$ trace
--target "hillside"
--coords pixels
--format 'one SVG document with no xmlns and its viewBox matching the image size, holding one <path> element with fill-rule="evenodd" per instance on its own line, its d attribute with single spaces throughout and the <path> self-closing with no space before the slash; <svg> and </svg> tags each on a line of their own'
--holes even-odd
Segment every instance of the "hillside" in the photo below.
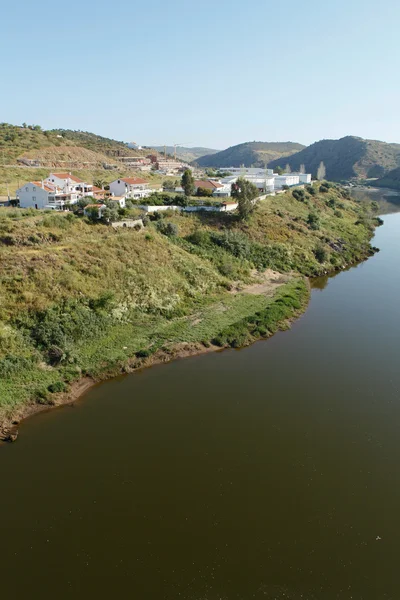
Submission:
<svg viewBox="0 0 400 600">
<path fill-rule="evenodd" d="M 262 167 L 273 160 L 288 156 L 301 150 L 305 147 L 301 144 L 290 142 L 248 142 L 234 146 L 222 151 L 204 156 L 194 162 L 201 167 L 212 167 L 216 168 L 239 167 L 243 165 L 246 167 Z"/>
<path fill-rule="evenodd" d="M 178 158 L 186 162 L 193 162 L 202 157 L 206 155 L 210 155 L 219 152 L 219 150 L 212 149 L 208 148 L 198 147 L 194 147 L 190 148 L 186 147 L 181 147 L 177 146 L 176 151 L 177 158 Z M 174 146 L 166 146 L 166 151 L 168 155 L 174 156 L 175 150 Z M 164 146 L 154 146 L 154 149 L 161 153 L 164 153 Z"/>
<path fill-rule="evenodd" d="M 342 267 L 369 255 L 373 224 L 365 206 L 352 202 L 344 190 L 332 188 L 322 193 L 317 184 L 299 200 L 290 192 L 264 200 L 249 221 L 241 222 L 235 214 L 218 213 L 166 214 L 160 219 L 148 220 L 144 230 L 121 229 L 117 231 L 102 224 L 92 224 L 72 213 L 60 214 L 0 208 L 0 438 L 1 425 L 41 407 L 61 402 L 63 393 L 71 383 L 85 376 L 96 380 L 157 361 L 219 347 L 238 347 L 272 334 L 305 308 L 309 291 L 302 276 L 319 274 Z M 168 230 L 167 224 L 171 224 L 171 237 L 162 233 Z M 137 209 L 130 209 L 131 216 L 137 215 Z"/>
<path fill-rule="evenodd" d="M 373 186 L 387 188 L 396 189 L 400 189 L 400 167 L 388 172 L 381 178 L 373 182 Z"/>
<path fill-rule="evenodd" d="M 110 157 L 121 155 L 130 155 L 135 156 L 146 154 L 146 151 L 139 151 L 131 150 L 123 143 L 87 132 L 64 130 L 54 130 L 44 131 L 38 126 L 17 126 L 5 123 L 0 123 L 0 164 L 12 165 L 16 163 L 17 158 L 24 156 L 35 158 L 45 149 L 47 153 L 46 156 L 52 161 L 52 149 L 56 157 L 57 148 L 69 148 L 69 152 L 74 156 L 74 148 L 84 149 L 99 154 Z"/>
<path fill-rule="evenodd" d="M 352 136 L 348 136 L 337 140 L 322 140 L 313 144 L 294 154 L 284 161 L 277 159 L 268 164 L 272 168 L 279 166 L 284 167 L 286 163 L 290 165 L 291 171 L 298 171 L 301 165 L 305 166 L 306 172 L 311 172 L 315 177 L 321 160 L 325 166 L 327 179 L 335 181 L 346 180 L 354 178 L 372 178 L 381 176 L 400 165 L 400 144 L 393 144 L 372 140 L 367 140 Z"/>
</svg>

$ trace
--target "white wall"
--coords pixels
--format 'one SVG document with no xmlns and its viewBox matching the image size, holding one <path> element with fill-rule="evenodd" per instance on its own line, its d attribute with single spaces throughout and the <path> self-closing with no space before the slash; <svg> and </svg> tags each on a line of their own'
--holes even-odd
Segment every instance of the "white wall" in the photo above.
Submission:
<svg viewBox="0 0 400 600">
<path fill-rule="evenodd" d="M 19 199 L 19 204 L 21 208 L 34 208 L 41 209 L 45 208 L 45 206 L 49 204 L 48 200 L 50 193 L 40 187 L 35 186 L 31 183 L 27 183 L 22 187 L 17 190 L 16 194 Z"/>
</svg>

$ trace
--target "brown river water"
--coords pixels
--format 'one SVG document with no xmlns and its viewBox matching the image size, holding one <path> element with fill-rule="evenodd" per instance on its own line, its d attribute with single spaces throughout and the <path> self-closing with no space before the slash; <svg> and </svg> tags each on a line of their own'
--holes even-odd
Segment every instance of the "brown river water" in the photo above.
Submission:
<svg viewBox="0 0 400 600">
<path fill-rule="evenodd" d="M 382 251 L 366 262 L 334 277 L 316 280 L 309 308 L 290 330 L 240 351 L 231 350 L 177 361 L 96 386 L 72 406 L 37 415 L 23 423 L 17 443 L 0 447 L 0 593 L 3 598 L 129 598 L 140 600 L 259 600 L 396 600 L 400 598 L 399 554 L 400 550 L 400 213 L 384 216 L 385 225 L 377 230 L 374 242 Z"/>
</svg>

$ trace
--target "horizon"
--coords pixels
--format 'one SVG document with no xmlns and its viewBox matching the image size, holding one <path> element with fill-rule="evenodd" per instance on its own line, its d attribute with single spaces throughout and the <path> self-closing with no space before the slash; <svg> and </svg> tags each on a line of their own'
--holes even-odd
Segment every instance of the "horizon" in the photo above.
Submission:
<svg viewBox="0 0 400 600">
<path fill-rule="evenodd" d="M 320 139 L 337 139 L 349 135 L 394 143 L 400 140 L 400 124 L 396 116 L 400 97 L 400 83 L 394 75 L 400 58 L 397 26 L 400 16 L 400 5 L 393 0 L 382 0 L 378 13 L 374 0 L 339 0 L 334 6 L 322 4 L 316 0 L 305 0 L 301 12 L 295 0 L 288 0 L 283 8 L 277 8 L 270 2 L 256 0 L 245 14 L 239 0 L 215 2 L 204 0 L 201 11 L 181 0 L 136 6 L 124 0 L 118 0 L 111 11 L 105 0 L 89 0 L 84 4 L 71 0 L 69 12 L 79 14 L 81 21 L 90 24 L 90 35 L 58 24 L 64 22 L 63 8 L 42 0 L 35 4 L 23 1 L 5 8 L 5 27 L 0 43 L 4 56 L 9 56 L 12 47 L 12 60 L 2 61 L 1 74 L 8 91 L 1 99 L 1 120 L 13 123 L 39 123 L 45 129 L 60 128 L 89 131 L 118 140 L 134 140 L 147 145 L 173 145 L 183 138 L 185 148 L 194 145 L 215 149 L 236 146 L 239 140 L 295 140 L 307 146 Z M 46 27 L 45 43 L 32 45 L 32 31 L 40 31 L 46 10 L 52 27 Z M 121 18 L 126 23 L 131 23 L 130 37 L 121 31 Z M 214 36 L 208 38 L 211 17 Z M 266 23 L 265 29 L 257 29 L 255 23 Z"/>
</svg>

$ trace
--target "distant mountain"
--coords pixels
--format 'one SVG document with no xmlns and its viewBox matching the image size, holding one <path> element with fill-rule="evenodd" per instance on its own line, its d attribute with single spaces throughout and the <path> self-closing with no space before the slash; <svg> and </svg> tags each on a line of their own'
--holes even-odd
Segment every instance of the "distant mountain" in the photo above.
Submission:
<svg viewBox="0 0 400 600">
<path fill-rule="evenodd" d="M 243 165 L 246 167 L 263 167 L 268 163 L 275 159 L 289 156 L 305 148 L 303 145 L 291 142 L 246 142 L 216 153 L 203 156 L 195 162 L 202 167 L 239 167 Z"/>
<path fill-rule="evenodd" d="M 206 155 L 211 155 L 219 152 L 219 150 L 201 147 L 196 147 L 190 148 L 177 146 L 176 151 L 177 157 L 186 162 L 193 162 L 202 157 Z M 166 146 L 166 150 L 167 154 L 174 155 L 175 150 L 174 146 Z M 154 146 L 154 149 L 161 153 L 164 153 L 164 146 Z"/>
<path fill-rule="evenodd" d="M 279 166 L 284 167 L 288 163 L 292 171 L 298 171 L 301 165 L 305 166 L 306 171 L 316 175 L 320 161 L 324 162 L 326 170 L 326 178 L 330 180 L 345 180 L 353 178 L 379 178 L 400 165 L 400 144 L 393 144 L 351 136 L 347 136 L 338 140 L 322 140 L 313 144 L 294 154 L 284 161 L 279 159 L 272 161 L 269 166 L 273 168 Z"/>
</svg>

